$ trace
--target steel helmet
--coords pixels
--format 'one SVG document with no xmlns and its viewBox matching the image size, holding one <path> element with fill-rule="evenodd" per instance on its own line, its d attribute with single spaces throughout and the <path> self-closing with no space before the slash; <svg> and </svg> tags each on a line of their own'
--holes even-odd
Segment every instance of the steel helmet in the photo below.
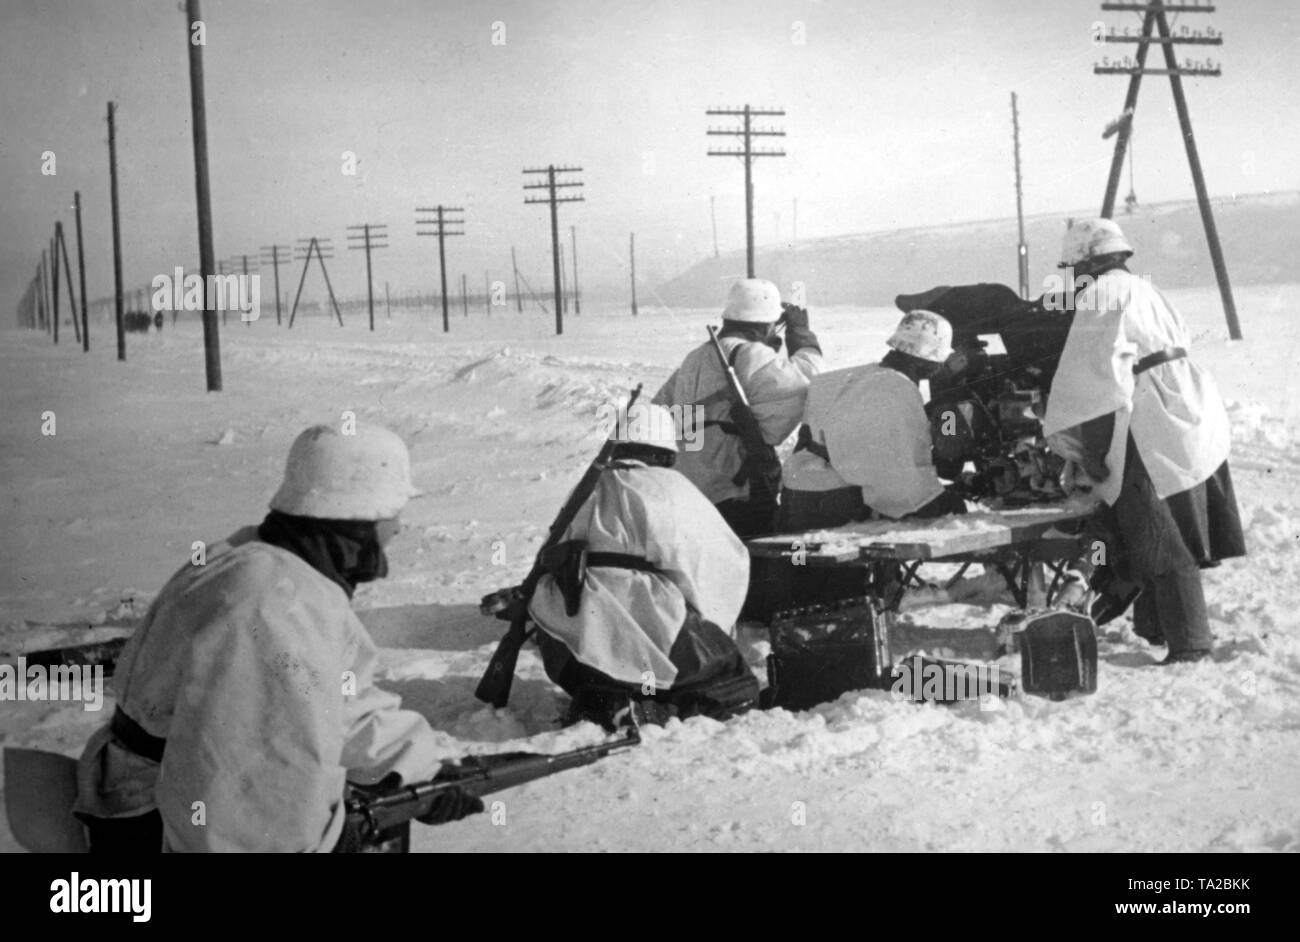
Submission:
<svg viewBox="0 0 1300 942">
<path fill-rule="evenodd" d="M 617 426 L 613 437 L 616 442 L 651 446 L 676 453 L 678 449 L 678 429 L 672 414 L 665 408 L 655 404 L 638 402 L 631 405 L 629 409 L 619 413 Z"/>
<path fill-rule="evenodd" d="M 1078 220 L 1069 220 L 1063 241 L 1062 257 L 1058 267 L 1065 268 L 1105 255 L 1123 252 L 1132 255 L 1134 250 L 1116 222 L 1105 218 L 1090 218 Z"/>
<path fill-rule="evenodd" d="M 390 430 L 377 426 L 361 426 L 346 435 L 332 425 L 316 425 L 305 430 L 294 441 L 287 460 L 283 482 L 269 504 L 271 509 L 292 515 L 326 519 L 374 521 L 394 517 L 417 491 L 411 483 L 409 454 L 403 440 Z"/>
<path fill-rule="evenodd" d="M 722 315 L 724 319 L 742 322 L 759 323 L 771 323 L 777 321 L 783 313 L 779 290 L 772 282 L 761 279 L 744 279 L 734 283 L 729 292 L 727 303 Z"/>
<path fill-rule="evenodd" d="M 928 310 L 914 310 L 904 315 L 895 331 L 886 342 L 888 346 L 902 353 L 935 363 L 944 363 L 952 353 L 952 327 L 946 318 Z"/>
</svg>

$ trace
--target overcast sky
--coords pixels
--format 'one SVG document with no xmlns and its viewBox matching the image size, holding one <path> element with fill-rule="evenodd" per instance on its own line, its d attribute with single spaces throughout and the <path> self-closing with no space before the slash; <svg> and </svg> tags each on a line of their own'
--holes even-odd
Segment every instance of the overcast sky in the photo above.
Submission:
<svg viewBox="0 0 1300 942">
<path fill-rule="evenodd" d="M 486 0 L 206 0 L 204 58 L 216 251 L 221 258 L 315 234 L 334 238 L 332 277 L 346 295 L 364 291 L 363 259 L 342 249 L 347 224 L 387 222 L 391 247 L 376 259 L 376 277 L 399 289 L 436 285 L 436 240 L 414 237 L 414 207 L 440 202 L 466 207 L 466 236 L 449 241 L 449 268 L 481 286 L 485 268 L 505 279 L 513 244 L 531 281 L 547 283 L 550 224 L 544 207 L 524 206 L 523 166 L 581 164 L 587 202 L 561 206 L 561 226 L 577 225 L 580 277 L 592 286 L 625 280 L 627 233 L 637 231 L 639 275 L 666 279 L 712 251 L 709 198 L 715 197 L 722 250 L 744 247 L 741 162 L 708 156 L 706 107 L 746 104 L 784 107 L 787 157 L 759 160 L 755 174 L 758 243 L 791 239 L 795 198 L 799 238 L 1014 215 L 1009 95 L 1019 92 L 1027 214 L 1098 207 L 1112 150 L 1099 133 L 1121 108 L 1127 79 L 1092 75 L 1093 62 L 1133 48 L 1093 45 L 1093 23 L 1137 27 L 1139 14 L 1101 11 L 1097 0 L 716 0 L 505 2 Z M 7 322 L 58 216 L 70 228 L 73 191 L 82 191 L 90 296 L 112 291 L 105 107 L 116 100 L 125 277 L 130 288 L 197 258 L 185 16 L 175 0 L 0 0 L 0 315 Z M 1300 189 L 1300 4 L 1270 0 L 1226 0 L 1213 15 L 1181 14 L 1173 28 L 1214 26 L 1226 37 L 1221 48 L 1183 47 L 1182 54 L 1217 59 L 1224 75 L 1185 83 L 1206 177 L 1213 195 Z M 1136 189 L 1143 202 L 1190 198 L 1193 192 L 1166 79 L 1145 79 L 1135 129 Z M 57 176 L 40 173 L 44 151 L 56 153 Z M 355 176 L 342 173 L 345 150 L 358 157 Z"/>
</svg>

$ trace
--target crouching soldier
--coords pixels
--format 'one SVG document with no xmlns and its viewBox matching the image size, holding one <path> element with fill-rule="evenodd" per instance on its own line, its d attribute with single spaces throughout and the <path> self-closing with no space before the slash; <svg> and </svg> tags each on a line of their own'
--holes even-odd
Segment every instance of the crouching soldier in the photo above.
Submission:
<svg viewBox="0 0 1300 942">
<path fill-rule="evenodd" d="M 894 519 L 910 516 L 929 517 L 964 511 L 966 505 L 942 483 L 934 468 L 931 429 L 918 383 L 939 373 L 951 353 L 952 326 L 938 314 L 920 310 L 907 313 L 886 343 L 892 349 L 880 362 L 821 374 L 812 381 L 796 448 L 784 465 L 779 530 L 789 532 L 837 526 L 874 515 Z"/>
<path fill-rule="evenodd" d="M 732 285 L 724 312 L 719 341 L 761 428 L 764 448 L 771 450 L 785 440 L 799 424 L 810 379 L 822 370 L 822 352 L 816 335 L 810 330 L 807 310 L 782 303 L 776 285 L 761 279 L 744 279 Z M 758 460 L 747 453 L 739 431 L 731 417 L 731 396 L 726 373 L 710 340 L 693 350 L 653 398 L 653 402 L 692 417 L 696 407 L 703 407 L 703 424 L 685 431 L 677 469 L 704 494 L 738 535 L 745 538 L 772 533 L 779 480 L 773 480 L 762 494 L 754 493 L 746 472 L 747 463 Z M 785 325 L 788 357 L 780 355 L 781 341 L 776 329 L 778 320 Z M 771 466 L 777 467 L 773 452 Z"/>
<path fill-rule="evenodd" d="M 778 531 L 795 533 L 834 527 L 871 518 L 931 517 L 965 511 L 964 501 L 941 481 L 935 469 L 930 423 L 919 387 L 920 381 L 935 376 L 952 353 L 952 329 L 945 317 L 920 309 L 906 314 L 886 343 L 892 349 L 880 362 L 823 373 L 812 380 L 797 444 L 784 465 Z M 866 591 L 867 567 L 775 572 L 766 585 L 767 600 L 750 605 L 756 611 L 859 595 Z M 892 577 L 894 567 L 882 566 L 877 574 L 882 580 Z"/>
<path fill-rule="evenodd" d="M 706 715 L 720 719 L 746 708 L 758 697 L 758 686 L 735 642 L 734 625 L 745 598 L 749 567 L 748 552 L 707 498 L 673 467 L 678 457 L 676 430 L 672 416 L 658 405 L 636 404 L 620 420 L 612 462 L 551 553 L 529 608 L 547 675 L 573 698 L 569 719 L 589 719 L 611 728 L 624 723 L 661 723 L 672 716 Z"/>
<path fill-rule="evenodd" d="M 225 541 L 202 549 L 166 583 L 122 653 L 114 679 L 118 705 L 110 723 L 91 737 L 80 762 L 76 814 L 87 825 L 92 852 L 205 851 L 309 852 L 348 848 L 354 843 L 344 831 L 346 783 L 390 785 L 429 779 L 439 771 L 438 740 L 421 715 L 400 709 L 399 698 L 373 685 L 378 649 L 348 604 L 357 585 L 387 575 L 386 544 L 399 530 L 398 514 L 412 493 L 407 449 L 399 437 L 383 428 L 360 428 L 347 436 L 324 424 L 303 431 L 291 448 L 283 481 L 261 526 L 242 528 Z M 456 789 L 421 821 L 438 824 L 482 809 L 482 801 Z"/>
<path fill-rule="evenodd" d="M 1095 575 L 1094 586 L 1103 591 L 1102 606 L 1093 606 L 1099 622 L 1122 612 L 1135 593 L 1133 630 L 1151 643 L 1169 645 L 1165 663 L 1202 660 L 1210 655 L 1212 640 L 1199 569 L 1246 553 L 1228 462 L 1230 435 L 1226 411 L 1212 378 L 1189 357 L 1190 336 L 1180 314 L 1148 280 L 1131 275 L 1125 264 L 1134 251 L 1117 224 L 1107 218 L 1076 221 L 1066 231 L 1060 267 L 1072 271 L 1075 313 L 1048 400 L 1044 429 L 1053 448 L 1068 459 L 1067 480 L 1088 489 L 1107 506 L 1100 518 L 1112 535 L 1112 557 Z"/>
</svg>

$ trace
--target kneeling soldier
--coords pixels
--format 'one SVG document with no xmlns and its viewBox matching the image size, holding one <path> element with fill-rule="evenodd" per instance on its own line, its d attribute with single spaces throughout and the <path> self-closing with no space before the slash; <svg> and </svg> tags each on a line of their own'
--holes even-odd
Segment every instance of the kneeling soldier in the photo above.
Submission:
<svg viewBox="0 0 1300 942">
<path fill-rule="evenodd" d="M 708 715 L 719 719 L 745 708 L 757 698 L 758 686 L 735 643 L 734 625 L 744 600 L 749 571 L 748 552 L 709 500 L 673 466 L 677 456 L 676 428 L 669 411 L 652 404 L 636 404 L 620 423 L 614 459 L 560 541 L 551 551 L 547 574 L 540 579 L 528 612 L 539 628 L 538 641 L 547 675 L 573 697 L 570 719 L 591 719 L 610 728 L 624 722 L 661 722 L 672 716 Z"/>
</svg>

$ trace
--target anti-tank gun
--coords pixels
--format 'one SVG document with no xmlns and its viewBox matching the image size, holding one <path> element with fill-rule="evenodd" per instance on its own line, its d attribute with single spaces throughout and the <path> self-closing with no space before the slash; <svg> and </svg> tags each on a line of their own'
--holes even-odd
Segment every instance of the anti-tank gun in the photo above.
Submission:
<svg viewBox="0 0 1300 942">
<path fill-rule="evenodd" d="M 941 477 L 957 482 L 970 500 L 995 500 L 1003 506 L 1063 500 L 1059 481 L 1064 462 L 1047 447 L 1041 428 L 1048 394 L 1070 326 L 1070 314 L 1046 310 L 1040 301 L 1024 301 L 1003 284 L 981 284 L 955 287 L 942 286 L 917 295 L 900 295 L 895 302 L 901 310 L 927 309 L 943 316 L 952 324 L 954 354 L 942 373 L 931 380 L 930 415 L 936 467 Z"/>
</svg>

